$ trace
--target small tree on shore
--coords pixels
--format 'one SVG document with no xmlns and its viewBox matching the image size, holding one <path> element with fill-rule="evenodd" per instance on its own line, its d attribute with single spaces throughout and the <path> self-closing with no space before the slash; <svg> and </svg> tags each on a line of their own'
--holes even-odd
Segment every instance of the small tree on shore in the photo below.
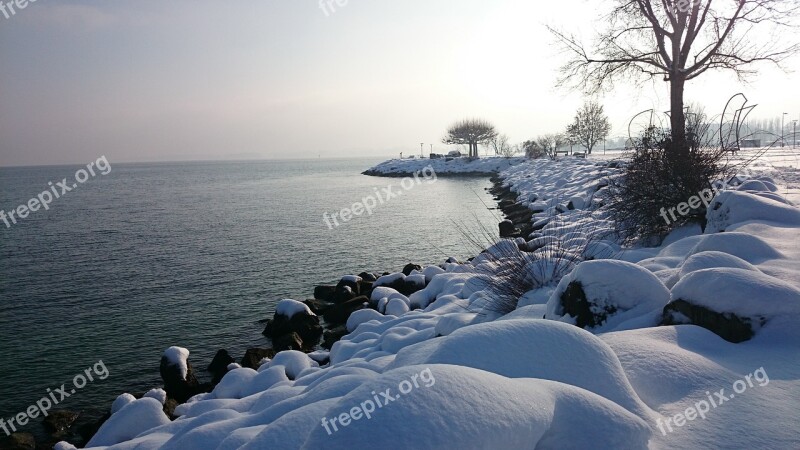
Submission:
<svg viewBox="0 0 800 450">
<path fill-rule="evenodd" d="M 571 143 L 576 143 L 581 145 L 587 149 L 588 154 L 591 154 L 594 146 L 608 136 L 611 128 L 609 121 L 603 110 L 603 106 L 593 101 L 585 103 L 577 112 L 574 121 L 567 129 L 567 140 Z"/>
<path fill-rule="evenodd" d="M 494 150 L 495 155 L 504 157 L 508 158 L 513 157 L 519 150 L 519 146 L 510 144 L 510 140 L 508 136 L 504 134 L 499 134 L 489 142 L 490 147 Z"/>
<path fill-rule="evenodd" d="M 469 149 L 469 157 L 478 158 L 478 146 L 490 143 L 498 134 L 494 126 L 487 121 L 479 119 L 466 119 L 452 125 L 448 130 L 442 142 L 449 145 L 466 145 Z"/>
</svg>

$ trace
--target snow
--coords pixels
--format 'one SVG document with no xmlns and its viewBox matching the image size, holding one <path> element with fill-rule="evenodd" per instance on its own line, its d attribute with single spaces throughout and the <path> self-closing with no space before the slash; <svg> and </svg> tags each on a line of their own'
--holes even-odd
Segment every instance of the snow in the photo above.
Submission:
<svg viewBox="0 0 800 450">
<path fill-rule="evenodd" d="M 704 234 L 697 226 L 676 230 L 657 248 L 622 248 L 609 233 L 613 226 L 600 203 L 604 184 L 620 172 L 595 159 L 562 158 L 558 160 L 520 161 L 500 174 L 522 203 L 541 209 L 531 220 L 547 222 L 525 245 L 561 248 L 570 256 L 563 274 L 546 258 L 533 259 L 519 276 L 536 277 L 542 285 L 522 295 L 515 310 L 504 316 L 483 313 L 479 307 L 487 294 L 486 273 L 502 272 L 504 263 L 482 255 L 467 263 L 452 261 L 411 274 L 426 283 L 425 288 L 407 297 L 384 285 L 407 278 L 400 273 L 382 277 L 369 302 L 380 310 L 364 309 L 353 314 L 347 325 L 348 333 L 327 353 L 282 352 L 255 371 L 234 366 L 212 393 L 197 395 L 175 410 L 180 419 L 169 423 L 158 399 L 121 396 L 113 415 L 90 444 L 93 448 L 138 449 L 371 448 L 375 447 L 464 449 L 469 448 L 800 448 L 800 436 L 796 424 L 800 387 L 800 245 L 796 207 L 775 197 L 800 183 L 800 172 L 787 172 L 784 178 L 770 174 L 776 183 L 758 176 L 723 194 Z M 679 297 L 710 309 L 766 321 L 751 340 L 734 345 L 698 325 L 657 326 L 664 304 Z M 555 314 L 560 293 L 570 281 L 580 281 L 593 307 L 616 307 L 603 325 L 585 331 L 571 324 L 570 318 Z M 658 426 L 723 388 L 730 392 L 732 384 L 760 370 L 769 374 L 769 384 L 756 385 L 700 418 L 663 434 Z M 374 410 L 370 418 L 353 419 L 329 435 L 320 419 L 337 419 L 389 388 L 397 395 L 401 383 L 415 381 L 419 384 L 393 402 Z M 386 163 L 386 171 L 423 168 L 430 160 Z M 184 362 L 189 352 L 172 351 L 169 361 Z M 587 254 L 606 259 L 580 262 Z M 558 207 L 571 201 L 574 211 Z M 424 372 L 435 383 L 423 383 Z"/>
<path fill-rule="evenodd" d="M 405 275 L 400 272 L 399 273 L 395 273 L 379 277 L 373 285 L 375 287 L 385 286 L 390 285 L 400 280 L 405 280 Z"/>
<path fill-rule="evenodd" d="M 346 324 L 348 332 L 352 332 L 356 330 L 358 326 L 364 323 L 374 320 L 380 322 L 385 321 L 385 316 L 379 312 L 375 310 L 371 309 L 362 309 L 351 314 Z"/>
<path fill-rule="evenodd" d="M 146 431 L 171 422 L 162 410 L 163 406 L 158 400 L 151 398 L 142 398 L 129 403 L 123 407 L 109 418 L 100 428 L 93 438 L 88 442 L 87 447 L 109 446 L 129 440 Z"/>
<path fill-rule="evenodd" d="M 159 401 L 162 405 L 166 403 L 167 399 L 167 394 L 165 390 L 158 388 L 152 389 L 146 393 L 145 393 L 143 397 L 148 398 L 153 398 Z"/>
<path fill-rule="evenodd" d="M 342 283 L 343 282 L 356 283 L 360 283 L 362 280 L 362 278 L 358 276 L 354 275 L 348 275 L 341 278 Z"/>
<path fill-rule="evenodd" d="M 112 404 L 110 411 L 112 415 L 119 411 L 121 409 L 128 404 L 136 400 L 134 396 L 128 393 L 125 393 L 118 396 Z"/>
<path fill-rule="evenodd" d="M 695 271 L 680 280 L 672 290 L 672 299 L 681 299 L 716 312 L 734 314 L 742 318 L 750 318 L 756 320 L 760 318 L 768 319 L 786 315 L 800 315 L 800 290 L 789 283 L 750 269 L 744 269 L 723 267 Z"/>
<path fill-rule="evenodd" d="M 608 314 L 606 320 L 594 327 L 594 331 L 610 330 L 625 321 L 648 313 L 654 310 L 662 310 L 670 300 L 670 292 L 658 277 L 643 267 L 629 262 L 613 260 L 597 260 L 583 262 L 573 271 L 562 279 L 547 303 L 547 319 L 565 321 L 571 323 L 573 318 L 564 313 L 561 298 L 571 283 L 579 283 L 593 314 Z"/>
<path fill-rule="evenodd" d="M 306 304 L 292 299 L 286 299 L 279 301 L 276 307 L 276 314 L 285 316 L 290 319 L 298 314 L 313 316 L 315 315 Z"/>
<path fill-rule="evenodd" d="M 188 358 L 190 353 L 189 350 L 181 347 L 174 346 L 166 349 L 163 355 L 168 361 L 169 365 L 176 366 L 179 368 L 182 378 L 185 379 L 188 373 Z"/>
</svg>

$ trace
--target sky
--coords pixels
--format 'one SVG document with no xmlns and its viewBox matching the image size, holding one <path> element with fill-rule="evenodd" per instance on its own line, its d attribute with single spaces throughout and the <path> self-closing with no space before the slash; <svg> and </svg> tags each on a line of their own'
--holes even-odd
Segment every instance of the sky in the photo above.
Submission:
<svg viewBox="0 0 800 450">
<path fill-rule="evenodd" d="M 373 157 L 420 153 L 420 142 L 440 153 L 449 149 L 440 142 L 449 124 L 466 117 L 486 118 L 515 142 L 564 129 L 584 99 L 583 93 L 555 87 L 558 69 L 566 57 L 546 28 L 546 24 L 575 32 L 588 41 L 607 0 L 563 0 L 548 2 L 525 0 L 339 0 L 322 9 L 318 0 L 157 1 L 85 0 L 37 0 L 7 19 L 0 12 L 0 166 L 87 163 L 104 154 L 112 162 Z M 753 116 L 800 118 L 800 61 L 789 62 L 790 74 L 766 66 L 746 86 L 727 74 L 709 74 L 687 86 L 686 101 L 699 103 L 712 112 L 721 111 L 729 96 L 742 91 L 758 106 Z M 635 89 L 622 85 L 598 98 L 612 121 L 612 135 L 625 135 L 629 119 L 642 109 L 668 110 L 667 85 L 660 81 Z"/>
</svg>

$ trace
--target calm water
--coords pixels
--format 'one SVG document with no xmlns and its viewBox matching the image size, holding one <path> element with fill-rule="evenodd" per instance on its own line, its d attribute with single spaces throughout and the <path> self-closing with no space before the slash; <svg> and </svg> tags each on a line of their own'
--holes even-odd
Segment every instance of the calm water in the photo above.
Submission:
<svg viewBox="0 0 800 450">
<path fill-rule="evenodd" d="M 9 229 L 0 224 L 0 417 L 9 418 L 45 395 L 47 388 L 57 388 L 102 359 L 111 374 L 106 380 L 93 382 L 58 406 L 74 410 L 105 408 L 120 392 L 146 390 L 159 384 L 158 365 L 161 352 L 172 344 L 188 347 L 195 367 L 203 370 L 218 348 L 226 348 L 239 359 L 247 347 L 267 345 L 257 321 L 270 316 L 276 301 L 282 298 L 308 299 L 315 284 L 336 281 L 342 274 L 400 269 L 407 263 L 439 263 L 449 255 L 466 258 L 473 252 L 450 221 L 457 216 L 466 224 L 476 225 L 475 215 L 488 225 L 495 221 L 475 193 L 490 205 L 486 179 L 440 179 L 432 184 L 423 183 L 378 207 L 372 216 L 361 216 L 331 231 L 322 221 L 322 213 L 337 211 L 389 184 L 399 185 L 400 180 L 369 177 L 358 174 L 378 160 L 317 160 L 313 161 L 115 165 L 108 175 L 95 177 L 52 203 L 50 211 L 40 210 Z M 0 168 L 0 209 L 9 210 L 44 191 L 48 182 L 74 177 L 77 167 Z"/>
</svg>

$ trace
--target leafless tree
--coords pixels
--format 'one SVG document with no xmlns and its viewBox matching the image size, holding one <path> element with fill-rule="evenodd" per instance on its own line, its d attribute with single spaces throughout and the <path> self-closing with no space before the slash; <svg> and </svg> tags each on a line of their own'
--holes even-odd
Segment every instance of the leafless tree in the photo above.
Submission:
<svg viewBox="0 0 800 450">
<path fill-rule="evenodd" d="M 502 156 L 508 158 L 512 157 L 519 151 L 519 147 L 515 145 L 510 144 L 510 140 L 508 136 L 504 134 L 499 134 L 489 142 L 489 145 L 497 156 Z"/>
<path fill-rule="evenodd" d="M 663 80 L 669 82 L 670 102 L 671 139 L 682 148 L 686 147 L 686 128 L 684 106 L 684 90 L 686 82 L 696 78 L 710 70 L 731 70 L 741 79 L 756 72 L 754 63 L 767 62 L 780 66 L 785 59 L 796 54 L 800 48 L 796 42 L 786 42 L 778 33 L 785 28 L 795 28 L 796 14 L 800 8 L 800 0 L 614 0 L 615 6 L 602 22 L 606 24 L 601 30 L 593 47 L 588 47 L 573 34 L 551 28 L 550 30 L 574 57 L 561 70 L 560 85 L 581 84 L 589 93 L 595 93 L 621 80 Z"/>
<path fill-rule="evenodd" d="M 545 134 L 547 135 L 542 135 L 532 140 L 526 141 L 523 145 L 527 157 L 532 158 L 540 158 L 546 156 L 555 159 L 559 148 L 567 144 L 566 136 L 562 134 Z"/>
<path fill-rule="evenodd" d="M 567 129 L 567 140 L 571 143 L 577 143 L 583 146 L 587 149 L 588 154 L 591 154 L 593 147 L 608 136 L 611 126 L 603 110 L 603 106 L 596 102 L 591 101 L 585 103 L 577 112 L 574 121 Z"/>
<path fill-rule="evenodd" d="M 478 145 L 488 143 L 498 135 L 493 125 L 484 120 L 478 119 L 466 119 L 454 124 L 449 128 L 445 137 L 442 142 L 449 145 L 466 145 L 469 149 L 469 156 L 475 158 L 479 157 L 478 152 Z"/>
</svg>

